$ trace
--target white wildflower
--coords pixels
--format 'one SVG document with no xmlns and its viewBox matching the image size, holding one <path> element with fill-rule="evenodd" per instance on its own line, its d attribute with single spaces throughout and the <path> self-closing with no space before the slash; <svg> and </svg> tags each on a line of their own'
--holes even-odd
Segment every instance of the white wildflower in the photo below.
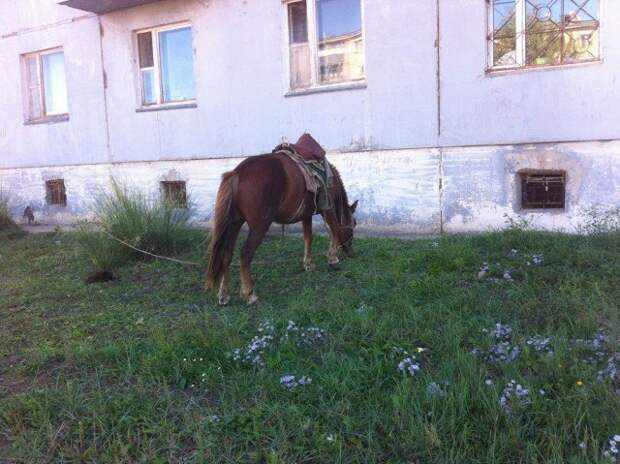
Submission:
<svg viewBox="0 0 620 464">
<path fill-rule="evenodd" d="M 427 387 L 427 395 L 430 397 L 444 397 L 447 393 L 447 387 L 449 386 L 449 382 L 447 380 L 443 380 L 438 382 L 431 382 Z"/>
<path fill-rule="evenodd" d="M 289 391 L 293 390 L 299 386 L 312 384 L 312 379 L 307 376 L 301 376 L 298 380 L 295 375 L 288 374 L 280 377 L 280 384 L 286 387 Z"/>
<path fill-rule="evenodd" d="M 538 266 L 543 265 L 544 261 L 544 257 L 542 253 L 540 254 L 536 254 L 532 255 L 532 263 L 533 265 Z"/>
<path fill-rule="evenodd" d="M 500 339 L 507 339 L 511 337 L 512 333 L 512 329 L 508 324 L 504 325 L 499 322 L 495 324 L 495 328 L 492 333 L 495 338 Z"/>
<path fill-rule="evenodd" d="M 421 370 L 421 366 L 416 362 L 414 362 L 415 357 L 408 357 L 399 362 L 398 366 L 398 370 L 404 373 L 408 373 L 411 377 L 415 377 Z"/>
<path fill-rule="evenodd" d="M 523 406 L 530 403 L 529 396 L 530 390 L 520 384 L 517 384 L 513 378 L 509 383 L 507 383 L 501 394 L 499 401 L 500 408 L 505 415 L 509 416 L 512 414 L 514 405 L 519 405 Z"/>
</svg>

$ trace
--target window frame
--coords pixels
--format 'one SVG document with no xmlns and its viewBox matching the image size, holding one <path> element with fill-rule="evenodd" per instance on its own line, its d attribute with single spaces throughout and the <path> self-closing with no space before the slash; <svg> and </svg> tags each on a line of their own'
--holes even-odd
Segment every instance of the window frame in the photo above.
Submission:
<svg viewBox="0 0 620 464">
<path fill-rule="evenodd" d="M 69 101 L 66 68 L 66 63 L 64 55 L 64 48 L 60 46 L 45 49 L 21 54 L 22 80 L 23 87 L 22 92 L 24 115 L 24 124 L 28 125 L 33 124 L 60 121 L 67 121 L 69 118 Z M 63 57 L 63 63 L 65 74 L 65 86 L 67 111 L 60 113 L 48 113 L 46 108 L 45 97 L 45 82 L 42 61 L 42 56 L 54 54 L 62 51 Z M 39 116 L 33 115 L 33 109 L 30 104 L 29 96 L 31 84 L 27 60 L 32 57 L 36 58 L 37 75 L 39 80 L 38 100 L 41 111 Z"/>
<path fill-rule="evenodd" d="M 581 66 L 602 63 L 603 59 L 602 53 L 603 49 L 602 42 L 603 6 L 604 2 L 599 1 L 598 8 L 598 25 L 597 30 L 599 35 L 598 42 L 598 57 L 590 59 L 566 63 L 542 64 L 543 65 L 527 64 L 526 59 L 527 55 L 526 42 L 526 35 L 517 33 L 515 49 L 516 64 L 498 65 L 494 65 L 494 49 L 495 45 L 494 40 L 494 0 L 484 0 L 486 4 L 486 16 L 487 20 L 486 35 L 487 59 L 486 74 L 500 74 L 507 71 L 517 71 L 555 69 L 559 68 Z M 527 0 L 515 0 L 515 22 L 517 30 L 525 30 L 526 12 L 526 4 Z"/>
<path fill-rule="evenodd" d="M 139 104 L 137 106 L 139 110 L 151 110 L 161 108 L 190 107 L 196 107 L 196 74 L 194 44 L 194 33 L 191 21 L 182 21 L 163 25 L 138 29 L 133 32 L 133 37 L 137 75 L 137 96 Z M 176 30 L 185 28 L 190 28 L 191 32 L 191 41 L 190 45 L 192 54 L 193 66 L 194 97 L 190 99 L 164 101 L 163 96 L 164 92 L 161 65 L 159 33 L 163 32 Z M 140 53 L 138 37 L 141 33 L 151 32 L 152 49 L 153 55 L 153 66 L 149 67 L 141 68 L 140 63 Z M 153 70 L 153 75 L 155 80 L 156 100 L 154 103 L 145 103 L 144 94 L 144 83 L 142 73 L 146 70 Z"/>
<path fill-rule="evenodd" d="M 63 207 L 63 208 L 67 206 L 67 199 L 66 186 L 64 178 L 55 178 L 51 179 L 47 179 L 45 182 L 46 192 L 46 204 L 50 207 Z"/>
<path fill-rule="evenodd" d="M 318 28 L 316 0 L 306 0 L 306 12 L 308 43 L 310 55 L 311 84 L 307 87 L 292 88 L 291 83 L 291 67 L 290 52 L 291 46 L 290 39 L 291 27 L 289 13 L 289 5 L 305 1 L 303 0 L 281 0 L 283 6 L 284 16 L 285 57 L 286 71 L 286 85 L 287 91 L 285 96 L 301 95 L 311 93 L 336 90 L 343 90 L 359 88 L 365 88 L 367 80 L 367 61 L 365 15 L 364 0 L 359 0 L 360 4 L 360 12 L 361 30 L 364 58 L 364 74 L 361 78 L 335 83 L 320 84 L 319 73 L 319 53 Z"/>
<path fill-rule="evenodd" d="M 524 211 L 535 212 L 565 212 L 567 209 L 567 172 L 563 170 L 528 170 L 519 171 L 518 175 L 520 186 L 520 209 Z M 562 205 L 552 203 L 548 204 L 549 200 L 545 198 L 541 205 L 536 205 L 528 198 L 527 187 L 530 177 L 535 178 L 541 178 L 541 181 L 531 181 L 532 184 L 539 183 L 544 184 L 547 192 L 549 191 L 548 188 L 549 179 L 558 178 L 562 180 L 559 182 L 553 182 L 551 183 L 561 185 Z"/>
<path fill-rule="evenodd" d="M 184 180 L 162 180 L 160 183 L 160 191 L 162 200 L 168 203 L 177 209 L 188 209 L 187 182 Z M 180 194 L 176 195 L 171 191 L 178 188 Z"/>
</svg>

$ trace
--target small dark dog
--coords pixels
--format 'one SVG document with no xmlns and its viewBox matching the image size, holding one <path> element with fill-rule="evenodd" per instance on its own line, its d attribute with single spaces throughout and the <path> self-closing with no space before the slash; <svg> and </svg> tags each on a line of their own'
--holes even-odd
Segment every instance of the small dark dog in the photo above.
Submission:
<svg viewBox="0 0 620 464">
<path fill-rule="evenodd" d="M 28 220 L 28 224 L 32 224 L 34 221 L 34 215 L 31 206 L 27 206 L 24 211 L 23 213 L 23 217 L 24 221 Z"/>
</svg>

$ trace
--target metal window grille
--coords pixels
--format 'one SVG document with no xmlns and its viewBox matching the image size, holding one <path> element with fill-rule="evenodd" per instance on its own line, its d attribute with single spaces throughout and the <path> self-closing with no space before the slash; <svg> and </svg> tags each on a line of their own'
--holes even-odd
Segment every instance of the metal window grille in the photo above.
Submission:
<svg viewBox="0 0 620 464">
<path fill-rule="evenodd" d="M 558 208 L 560 209 L 565 207 L 565 173 L 554 173 L 550 174 L 521 174 L 522 198 L 522 208 L 527 209 L 549 209 Z"/>
<path fill-rule="evenodd" d="M 66 206 L 67 200 L 64 179 L 46 180 L 46 200 L 49 205 L 53 205 Z"/>
<path fill-rule="evenodd" d="M 534 66 L 557 65 L 598 60 L 600 56 L 599 37 L 600 33 L 599 6 L 600 0 L 487 0 L 489 4 L 489 18 L 490 26 L 489 43 L 490 65 L 494 68 L 504 68 Z"/>
<path fill-rule="evenodd" d="M 181 208 L 187 208 L 187 202 L 186 185 L 185 181 L 161 181 L 161 187 L 164 201 L 176 207 Z"/>
</svg>

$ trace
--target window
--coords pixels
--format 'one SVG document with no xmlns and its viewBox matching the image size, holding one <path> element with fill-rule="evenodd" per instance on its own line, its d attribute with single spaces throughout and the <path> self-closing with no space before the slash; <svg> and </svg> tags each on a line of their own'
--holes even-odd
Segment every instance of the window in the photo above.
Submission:
<svg viewBox="0 0 620 464">
<path fill-rule="evenodd" d="M 25 114 L 26 122 L 65 116 L 68 114 L 68 107 L 64 60 L 64 54 L 61 48 L 44 51 L 23 55 L 22 60 L 23 71 Z"/>
<path fill-rule="evenodd" d="M 489 63 L 493 69 L 556 65 L 593 61 L 599 60 L 599 37 L 600 33 L 599 12 L 599 0 L 489 0 L 489 14 L 490 31 L 489 40 Z"/>
<path fill-rule="evenodd" d="M 522 208 L 527 209 L 546 209 L 557 208 L 561 209 L 565 207 L 565 172 L 551 172 L 549 173 L 521 173 L 521 184 Z"/>
<path fill-rule="evenodd" d="M 290 89 L 299 89 L 317 86 L 364 80 L 364 51 L 362 31 L 362 23 L 361 0 L 291 0 L 287 4 L 289 40 Z"/>
<path fill-rule="evenodd" d="M 187 25 L 181 26 L 176 25 L 138 32 L 137 36 L 138 56 L 140 72 L 142 105 L 144 106 L 195 100 L 192 38 L 191 27 Z"/>
<path fill-rule="evenodd" d="M 66 206 L 67 202 L 64 180 L 63 179 L 47 180 L 46 183 L 46 196 L 47 204 L 50 205 Z"/>
<path fill-rule="evenodd" d="M 161 189 L 164 201 L 167 203 L 179 208 L 186 208 L 187 204 L 186 183 L 183 181 L 161 181 Z"/>
</svg>

